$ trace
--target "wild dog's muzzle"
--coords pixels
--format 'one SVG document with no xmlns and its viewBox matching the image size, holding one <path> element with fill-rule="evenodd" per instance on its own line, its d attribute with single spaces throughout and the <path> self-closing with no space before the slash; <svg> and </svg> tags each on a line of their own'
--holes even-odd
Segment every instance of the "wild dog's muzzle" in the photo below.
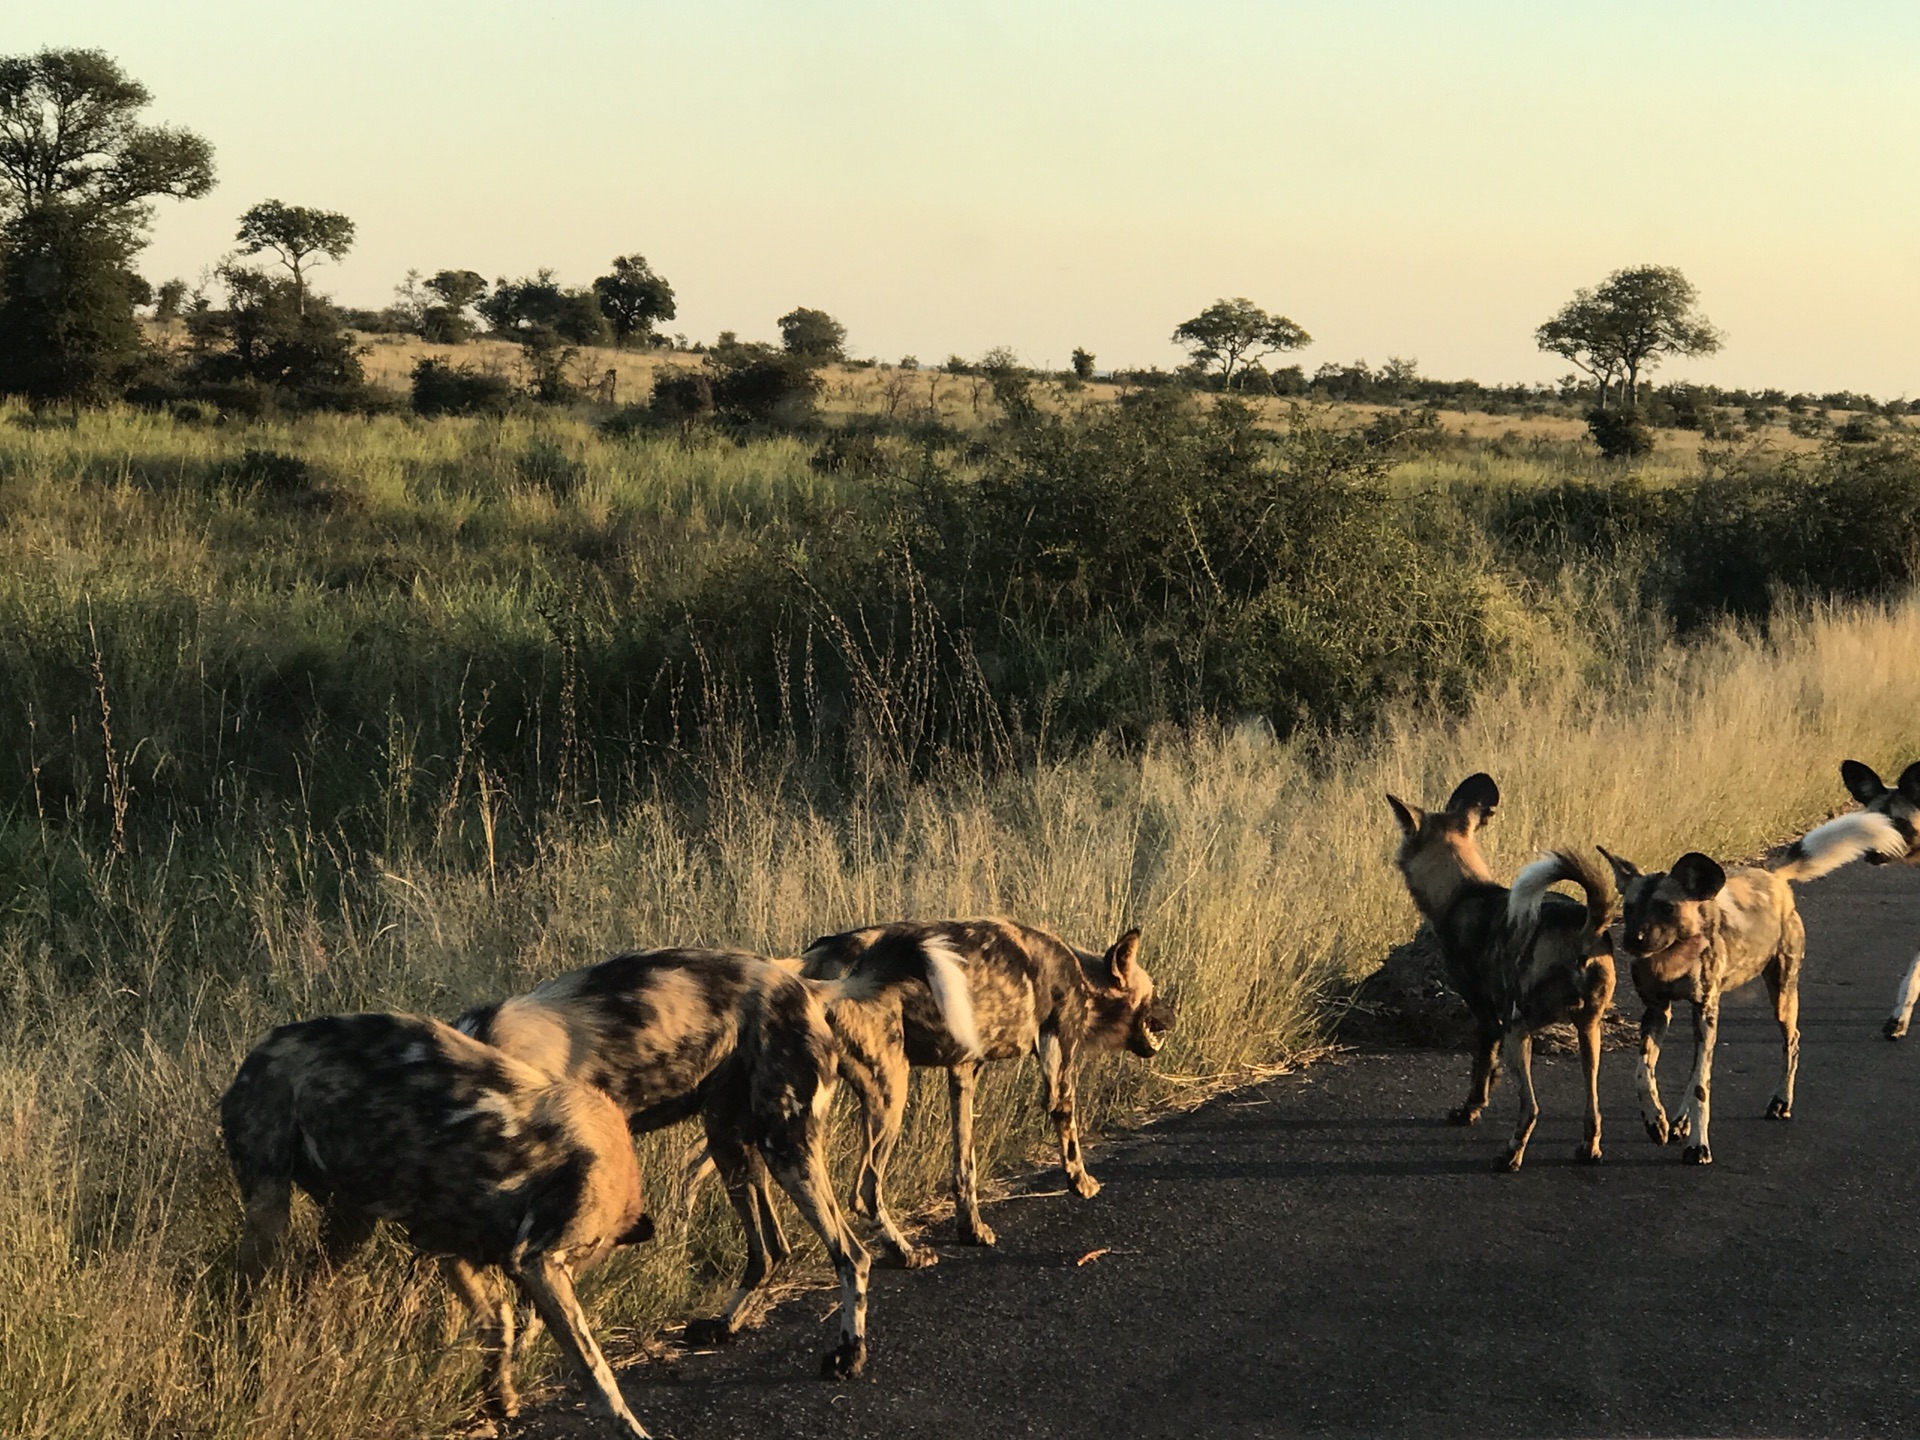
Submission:
<svg viewBox="0 0 1920 1440">
<path fill-rule="evenodd" d="M 1167 1034 L 1173 1027 L 1176 1016 L 1174 1007 L 1164 999 L 1156 997 L 1137 1017 L 1129 1038 L 1129 1049 L 1143 1058 L 1152 1058 L 1163 1045 Z"/>
</svg>

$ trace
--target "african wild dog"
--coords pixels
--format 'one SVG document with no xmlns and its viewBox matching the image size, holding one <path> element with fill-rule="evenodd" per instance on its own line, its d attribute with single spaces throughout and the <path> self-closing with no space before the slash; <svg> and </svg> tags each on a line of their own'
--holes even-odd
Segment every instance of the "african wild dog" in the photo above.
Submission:
<svg viewBox="0 0 1920 1440">
<path fill-rule="evenodd" d="M 876 996 L 920 980 L 956 1032 L 970 1031 L 964 988 L 942 972 L 944 956 L 901 955 L 834 986 L 813 986 L 763 957 L 735 952 L 666 949 L 625 954 L 545 982 L 524 995 L 462 1015 L 458 1027 L 549 1074 L 587 1082 L 610 1095 L 636 1135 L 700 1115 L 707 1144 L 746 1236 L 747 1270 L 720 1317 L 687 1326 L 688 1342 L 701 1345 L 731 1338 L 745 1319 L 745 1307 L 789 1250 L 772 1208 L 767 1182 L 769 1169 L 826 1246 L 841 1288 L 841 1344 L 822 1361 L 827 1378 L 858 1374 L 865 1364 L 868 1257 L 835 1202 L 822 1145 L 838 1053 L 821 1005 L 844 997 Z"/>
<path fill-rule="evenodd" d="M 1514 1072 L 1521 1092 L 1518 1123 L 1501 1164 L 1508 1171 L 1519 1170 L 1539 1112 L 1531 1074 L 1531 1032 L 1554 1021 L 1572 1021 L 1578 1032 L 1588 1098 L 1586 1137 L 1575 1156 L 1594 1163 L 1602 1158 L 1598 1079 L 1602 1026 L 1616 983 L 1607 930 L 1614 896 L 1604 872 L 1581 854 L 1552 851 L 1521 869 L 1511 890 L 1495 882 L 1476 837 L 1499 803 L 1499 789 L 1488 775 L 1479 772 L 1460 783 L 1441 811 L 1427 812 L 1387 795 L 1403 834 L 1396 861 L 1417 907 L 1435 928 L 1449 981 L 1468 1007 L 1478 1030 L 1469 1096 L 1449 1117 L 1461 1125 L 1475 1124 L 1490 1098 L 1498 1057 Z M 1572 882 L 1584 891 L 1584 905 L 1548 890 L 1553 883 Z"/>
<path fill-rule="evenodd" d="M 1870 853 L 1899 854 L 1906 847 L 1887 816 L 1857 811 L 1821 825 L 1792 844 L 1780 864 L 1770 869 L 1738 867 L 1729 872 L 1699 851 L 1681 855 L 1669 872 L 1649 874 L 1603 850 L 1624 892 L 1623 948 L 1631 960 L 1631 976 L 1644 1004 L 1640 1074 L 1644 1124 L 1657 1145 L 1690 1138 L 1682 1159 L 1697 1164 L 1712 1163 L 1709 1130 L 1712 1062 L 1722 995 L 1764 975 L 1782 1034 L 1784 1073 L 1766 1115 L 1781 1120 L 1791 1119 L 1799 1052 L 1798 983 L 1805 952 L 1805 931 L 1789 883 L 1814 879 Z M 1658 1093 L 1656 1071 L 1661 1046 L 1676 1000 L 1687 1000 L 1693 1008 L 1696 1049 L 1688 1102 L 1671 1123 Z"/>
<path fill-rule="evenodd" d="M 442 1256 L 446 1277 L 473 1313 L 489 1348 L 491 1407 L 505 1418 L 518 1410 L 513 1378 L 514 1309 L 489 1297 L 476 1268 L 501 1266 L 553 1333 L 588 1394 L 590 1407 L 615 1433 L 644 1438 L 591 1334 L 571 1282 L 614 1247 L 649 1239 L 653 1224 L 643 1212 L 639 1172 L 621 1115 L 605 1096 L 585 1085 L 552 1079 L 435 1020 L 404 1015 L 360 1014 L 319 1018 L 276 1028 L 249 1053 L 221 1102 L 222 1137 L 246 1208 L 240 1272 L 250 1284 L 278 1248 L 288 1228 L 291 1188 L 297 1184 L 320 1204 L 326 1252 L 337 1261 L 359 1247 L 381 1217 L 399 1222 L 419 1249 Z"/>
<path fill-rule="evenodd" d="M 1842 765 L 1843 784 L 1868 813 L 1882 814 L 1892 822 L 1904 842 L 1904 853 L 1869 856 L 1869 862 L 1880 863 L 1899 859 L 1910 865 L 1920 865 L 1920 761 L 1907 766 L 1893 787 L 1886 786 L 1874 770 L 1859 761 L 1847 760 Z M 1887 1039 L 1896 1041 L 1906 1035 L 1916 1001 L 1920 996 L 1920 953 L 1917 953 L 1901 980 L 1895 996 L 1893 1010 L 1882 1031 Z"/>
<path fill-rule="evenodd" d="M 827 1013 L 840 1047 L 840 1072 L 853 1088 L 862 1110 L 865 1144 L 849 1207 L 876 1220 L 887 1244 L 911 1268 L 932 1264 L 937 1256 L 906 1241 L 887 1209 L 883 1193 L 885 1168 L 899 1137 L 912 1065 L 946 1067 L 952 1104 L 956 1225 L 963 1242 L 992 1246 L 996 1238 L 979 1214 L 972 1129 L 972 1098 L 980 1065 L 1032 1053 L 1040 1062 L 1044 1101 L 1057 1132 L 1063 1165 L 1076 1193 L 1091 1198 L 1100 1187 L 1083 1165 L 1075 1111 L 1075 1086 L 1080 1063 L 1087 1053 L 1125 1048 L 1146 1059 L 1159 1051 L 1174 1015 L 1137 959 L 1141 933 L 1131 929 L 1101 955 L 1078 950 L 1046 931 L 1000 919 L 900 923 L 845 932 L 814 940 L 801 957 L 802 972 L 813 981 L 846 981 L 874 968 L 889 972 L 921 964 L 933 971 L 941 956 L 959 967 L 971 1002 L 972 1034 L 951 1025 L 926 987 L 908 984 L 869 998 L 843 997 L 830 1000 Z"/>
</svg>

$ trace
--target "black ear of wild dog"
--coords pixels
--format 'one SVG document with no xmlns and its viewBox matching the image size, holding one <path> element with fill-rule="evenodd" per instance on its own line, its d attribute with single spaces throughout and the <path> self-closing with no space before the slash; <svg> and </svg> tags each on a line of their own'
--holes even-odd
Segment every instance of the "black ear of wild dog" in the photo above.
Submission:
<svg viewBox="0 0 1920 1440">
<path fill-rule="evenodd" d="M 1716 861 L 1698 852 L 1689 852 L 1678 859 L 1668 873 L 1687 899 L 1697 901 L 1709 900 L 1722 889 L 1726 882 L 1725 871 Z"/>
<path fill-rule="evenodd" d="M 1920 806 L 1920 760 L 1908 765 L 1902 773 L 1897 784 L 1897 788 L 1902 797 L 1915 806 Z"/>
<path fill-rule="evenodd" d="M 1846 790 L 1861 804 L 1869 804 L 1886 792 L 1886 787 L 1873 769 L 1858 760 L 1849 759 L 1842 762 L 1841 774 Z"/>
<path fill-rule="evenodd" d="M 1468 777 L 1459 784 L 1448 800 L 1446 808 L 1450 813 L 1467 814 L 1478 812 L 1480 824 L 1490 817 L 1499 804 L 1500 794 L 1497 786 L 1491 777 L 1482 771 Z"/>
</svg>

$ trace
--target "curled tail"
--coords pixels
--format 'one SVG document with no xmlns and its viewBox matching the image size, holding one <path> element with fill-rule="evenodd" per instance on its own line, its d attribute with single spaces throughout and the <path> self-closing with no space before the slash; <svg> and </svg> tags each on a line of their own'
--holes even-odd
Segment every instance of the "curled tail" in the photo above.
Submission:
<svg viewBox="0 0 1920 1440">
<path fill-rule="evenodd" d="M 918 981 L 927 985 L 947 1032 L 968 1054 L 978 1054 L 981 1048 L 966 970 L 952 944 L 941 935 L 922 932 L 890 932 L 853 958 L 839 978 L 821 983 L 831 998 L 872 999 L 904 983 Z M 815 952 L 835 944 L 843 937 L 827 937 L 811 945 L 801 959 L 808 970 L 814 970 Z"/>
<path fill-rule="evenodd" d="M 1509 893 L 1507 912 L 1509 929 L 1515 936 L 1530 938 L 1539 925 L 1541 909 L 1551 885 L 1563 881 L 1576 885 L 1585 893 L 1586 929 L 1597 940 L 1603 937 L 1610 921 L 1615 895 L 1611 879 L 1598 864 L 1579 852 L 1558 849 L 1543 854 L 1520 871 Z"/>
<path fill-rule="evenodd" d="M 1779 863 L 1768 867 L 1791 883 L 1819 878 L 1850 862 L 1873 855 L 1891 858 L 1904 857 L 1908 846 L 1897 825 L 1885 815 L 1865 810 L 1846 814 L 1822 824 L 1792 843 Z"/>
</svg>

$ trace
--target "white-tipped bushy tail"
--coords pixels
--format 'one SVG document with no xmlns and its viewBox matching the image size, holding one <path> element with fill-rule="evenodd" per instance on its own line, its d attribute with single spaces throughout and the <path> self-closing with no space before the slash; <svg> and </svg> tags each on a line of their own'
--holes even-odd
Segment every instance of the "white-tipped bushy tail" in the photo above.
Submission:
<svg viewBox="0 0 1920 1440">
<path fill-rule="evenodd" d="M 1538 925 L 1542 906 L 1551 886 L 1560 882 L 1570 882 L 1584 891 L 1590 929 L 1597 933 L 1606 929 L 1613 902 L 1612 886 L 1606 875 L 1584 856 L 1570 851 L 1548 851 L 1521 869 L 1510 889 L 1507 910 L 1509 929 L 1518 934 L 1532 931 Z"/>
<path fill-rule="evenodd" d="M 926 979 L 948 1032 L 971 1055 L 978 1055 L 981 1049 L 966 971 L 957 954 L 945 939 L 929 938 L 921 945 L 927 968 Z"/>
<path fill-rule="evenodd" d="M 1846 814 L 1817 827 L 1790 845 L 1782 861 L 1771 868 L 1788 881 L 1805 881 L 1819 878 L 1850 862 L 1876 854 L 1890 858 L 1904 857 L 1908 845 L 1897 826 L 1886 816 L 1876 812 L 1863 811 Z"/>
</svg>

